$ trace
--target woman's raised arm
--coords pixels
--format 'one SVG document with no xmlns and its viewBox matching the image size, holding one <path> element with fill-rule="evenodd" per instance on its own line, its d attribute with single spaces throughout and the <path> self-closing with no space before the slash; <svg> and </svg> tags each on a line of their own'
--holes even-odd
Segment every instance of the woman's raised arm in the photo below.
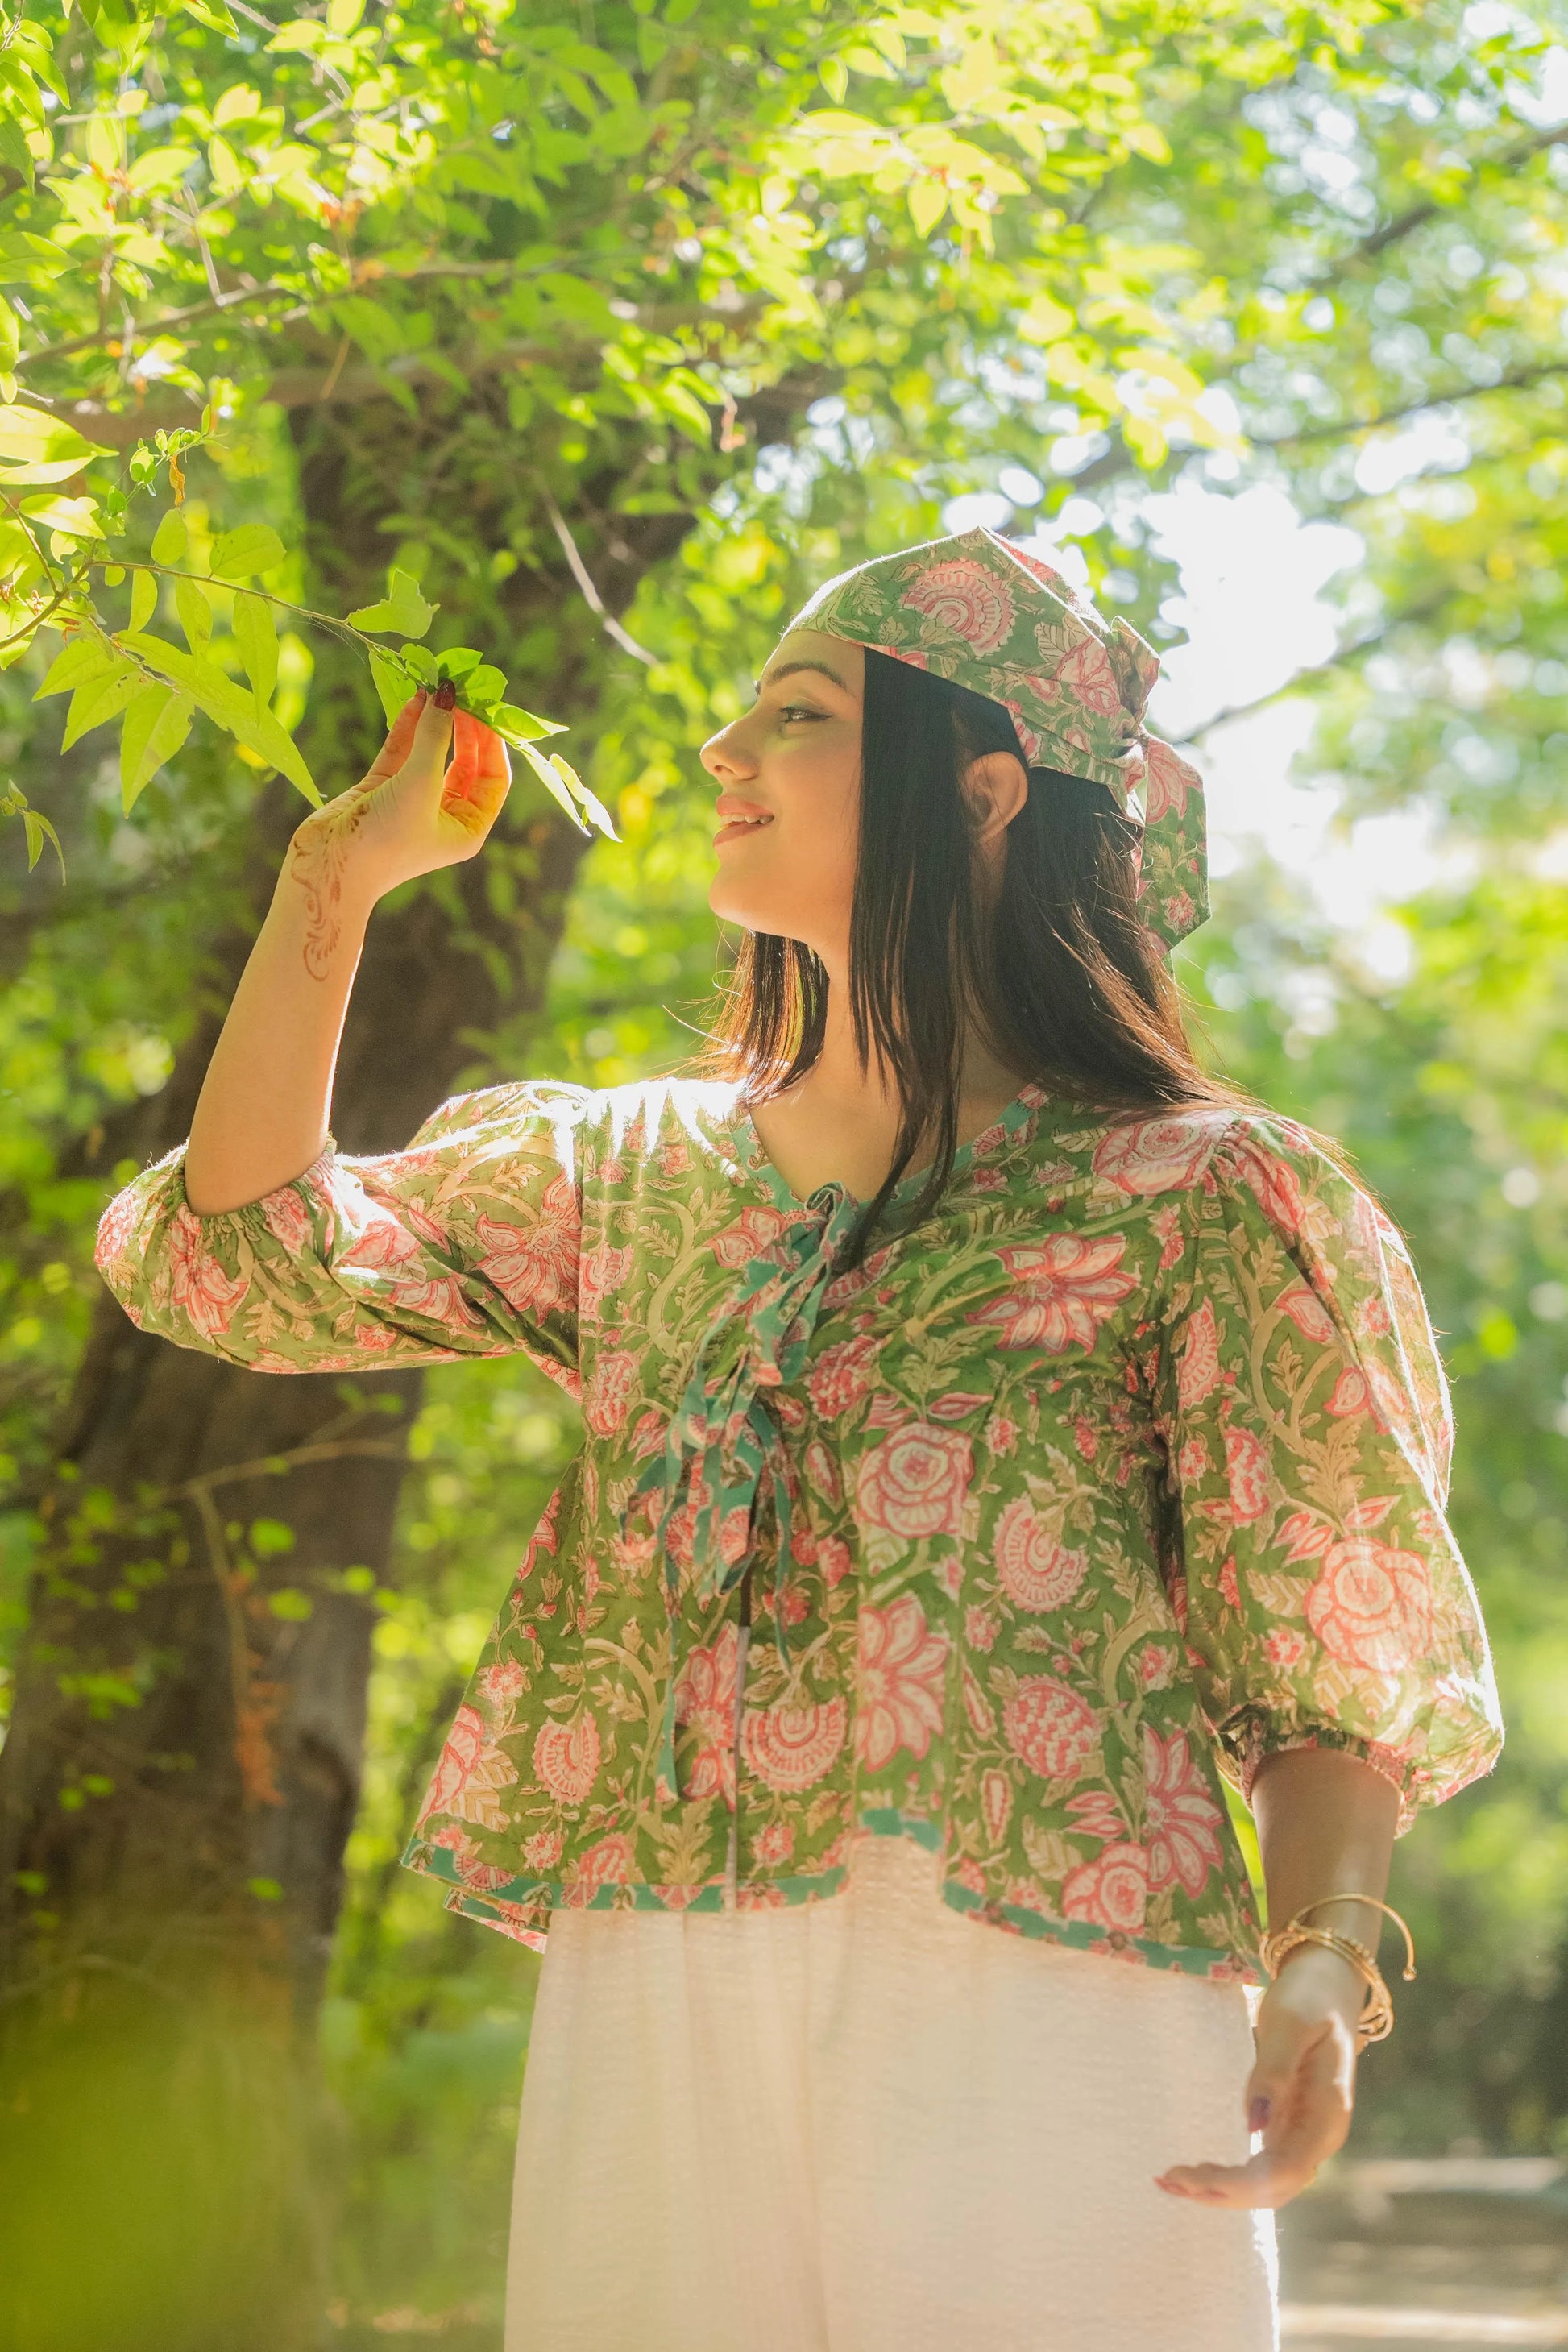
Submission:
<svg viewBox="0 0 1568 2352">
<path fill-rule="evenodd" d="M 505 746 L 490 730 L 420 695 L 405 707 L 365 779 L 308 817 L 296 832 L 268 912 L 234 998 L 198 1098 L 185 1163 L 186 1199 L 197 1214 L 215 1214 L 260 1199 L 311 1167 L 327 1140 L 336 1056 L 368 919 L 377 900 L 405 879 L 472 857 L 481 846 L 506 797 L 510 774 Z"/>
</svg>

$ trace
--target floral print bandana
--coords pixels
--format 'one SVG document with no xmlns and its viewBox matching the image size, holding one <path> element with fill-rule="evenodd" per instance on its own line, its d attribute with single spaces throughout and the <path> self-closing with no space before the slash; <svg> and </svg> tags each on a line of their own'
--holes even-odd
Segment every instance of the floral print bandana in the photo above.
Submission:
<svg viewBox="0 0 1568 2352">
<path fill-rule="evenodd" d="M 872 561 L 824 584 L 790 624 L 844 638 L 931 672 L 1003 705 L 1010 714 L 1028 762 L 1104 784 L 1126 814 L 1142 819 L 1140 891 L 1147 924 L 1169 948 L 1207 918 L 1206 831 L 1201 779 L 1170 745 L 1146 732 L 1142 714 L 1160 669 L 1159 656 L 1123 618 L 1109 623 L 1042 560 L 989 530 L 977 529 Z"/>
</svg>

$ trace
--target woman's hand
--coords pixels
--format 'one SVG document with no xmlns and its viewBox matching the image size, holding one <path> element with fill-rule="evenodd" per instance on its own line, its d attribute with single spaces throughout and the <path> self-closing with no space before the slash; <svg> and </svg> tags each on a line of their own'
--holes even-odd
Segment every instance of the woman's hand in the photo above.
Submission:
<svg viewBox="0 0 1568 2352">
<path fill-rule="evenodd" d="M 422 691 L 405 705 L 365 777 L 303 821 L 294 835 L 296 862 L 329 862 L 345 866 L 377 897 L 416 877 L 470 858 L 482 845 L 507 796 L 511 772 L 502 739 L 466 712 L 446 708 Z"/>
<path fill-rule="evenodd" d="M 1344 2144 L 1352 2116 L 1357 2048 L 1354 2026 L 1365 1996 L 1364 1983 L 1347 1961 L 1322 1948 L 1305 1946 L 1289 1957 L 1259 2008 L 1255 2034 L 1256 2060 L 1245 2094 L 1249 2129 L 1263 2136 L 1263 2147 L 1242 2165 L 1201 2164 L 1175 2166 L 1156 2183 L 1169 2194 L 1219 2207 L 1280 2207 L 1310 2183 L 1319 2167 Z"/>
</svg>

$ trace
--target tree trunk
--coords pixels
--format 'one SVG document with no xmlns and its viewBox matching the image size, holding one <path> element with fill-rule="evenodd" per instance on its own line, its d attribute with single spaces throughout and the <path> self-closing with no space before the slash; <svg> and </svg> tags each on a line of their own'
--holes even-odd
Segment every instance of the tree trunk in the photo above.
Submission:
<svg viewBox="0 0 1568 2352">
<path fill-rule="evenodd" d="M 268 1378 L 232 1370 L 138 1333 L 106 1296 L 69 1404 L 0 1775 L 0 1982 L 6 1986 L 0 2201 L 17 2257 L 5 2292 L 29 2350 L 286 2352 L 314 2338 L 321 2269 L 300 2146 L 310 2134 L 308 2045 L 342 1895 L 343 1849 L 357 1801 L 374 1608 L 341 1574 L 362 1565 L 384 1577 L 417 1376 Z M 475 1062 L 474 1035 L 539 1003 L 583 840 L 556 814 L 511 817 L 492 853 L 375 916 L 354 998 L 335 1093 L 334 1130 L 344 1150 L 395 1149 Z M 389 546 L 373 526 L 408 478 L 419 436 L 391 411 L 312 417 L 301 473 L 321 602 L 341 610 L 378 594 Z M 603 643 L 563 565 L 511 574 L 501 615 L 517 643 L 543 632 L 557 650 L 536 698 L 560 717 L 589 709 Z M 311 751 L 329 790 L 363 772 L 378 736 L 373 697 L 329 652 L 312 688 Z M 183 1139 L 216 1031 L 216 1015 L 199 1024 L 128 1150 L 148 1159 Z M 300 803 L 277 783 L 258 803 L 256 905 L 259 915 Z M 677 542 L 684 522 L 659 517 L 605 587 L 624 605 L 639 567 Z M 214 958 L 226 1000 L 249 943 L 235 937 Z M 503 914 L 491 883 L 496 858 L 510 864 L 516 902 Z M 500 529 L 519 491 L 487 483 Z"/>
</svg>

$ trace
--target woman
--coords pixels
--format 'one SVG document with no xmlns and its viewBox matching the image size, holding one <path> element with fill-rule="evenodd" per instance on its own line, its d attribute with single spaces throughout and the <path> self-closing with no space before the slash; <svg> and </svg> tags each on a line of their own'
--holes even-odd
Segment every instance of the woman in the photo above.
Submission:
<svg viewBox="0 0 1568 2352">
<path fill-rule="evenodd" d="M 100 1262 L 138 1321 L 263 1370 L 346 1369 L 524 1350 L 583 1402 L 587 1441 L 536 1532 L 447 1744 L 406 1860 L 446 1884 L 449 1906 L 547 1946 L 520 2133 L 508 2336 L 510 2352 L 1260 2352 L 1274 2340 L 1270 2221 L 1347 2132 L 1358 2042 L 1384 2024 L 1377 1906 L 1400 1819 L 1489 1768 L 1500 1737 L 1483 1631 L 1442 1513 L 1449 1428 L 1442 1373 L 1401 1239 L 1314 1139 L 1206 1080 L 1189 1051 L 1161 947 L 1202 919 L 1202 804 L 1196 777 L 1141 724 L 1155 657 L 1006 541 L 979 531 L 879 560 L 828 585 L 784 635 L 749 712 L 705 747 L 721 816 L 712 907 L 748 934 L 720 1030 L 721 1076 L 612 1090 L 508 1085 L 446 1105 L 402 1155 L 344 1161 L 326 1139 L 333 1059 L 365 919 L 386 889 L 479 850 L 508 788 L 502 747 L 469 720 L 408 709 L 364 782 L 303 823 L 206 1078 L 188 1150 L 144 1174 L 108 1211 Z M 1221 1778 L 1250 1796 L 1262 1848 L 1278 1971 L 1250 2029 L 1260 1934 Z"/>
</svg>

